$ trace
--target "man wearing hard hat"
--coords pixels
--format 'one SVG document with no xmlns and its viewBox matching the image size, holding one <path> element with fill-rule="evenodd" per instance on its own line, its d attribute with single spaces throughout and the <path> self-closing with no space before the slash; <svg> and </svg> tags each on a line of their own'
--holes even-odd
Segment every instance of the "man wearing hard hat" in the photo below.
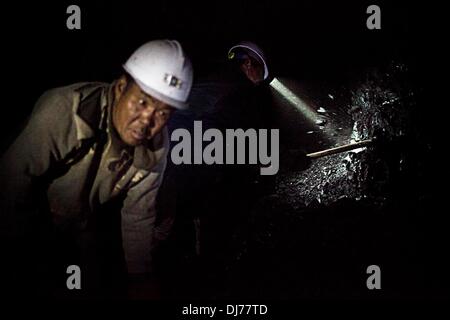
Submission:
<svg viewBox="0 0 450 320">
<path fill-rule="evenodd" d="M 214 83 L 217 88 L 213 88 L 210 90 L 204 86 L 198 86 L 194 84 L 191 97 L 192 105 L 198 105 L 197 99 L 202 99 L 203 95 L 211 95 L 215 99 L 209 98 L 209 104 L 203 118 L 206 127 L 208 121 L 212 121 L 211 125 L 216 127 L 231 128 L 267 128 L 268 124 L 272 119 L 269 111 L 272 98 L 268 84 L 271 79 L 268 66 L 268 60 L 262 49 L 255 43 L 248 41 L 243 41 L 234 45 L 228 50 L 227 61 L 219 67 L 212 79 L 208 79 L 208 83 Z"/>
<path fill-rule="evenodd" d="M 11 248 L 20 249 L 20 257 L 30 255 L 26 260 L 29 268 L 33 269 L 33 259 L 43 259 L 45 249 L 33 257 L 33 242 L 39 243 L 52 238 L 41 236 L 43 229 L 58 235 L 57 239 L 65 239 L 77 248 L 77 259 L 70 260 L 72 265 L 80 263 L 81 287 L 80 292 L 92 285 L 94 295 L 98 288 L 109 288 L 102 277 L 111 266 L 108 259 L 120 251 L 127 273 L 136 279 L 152 270 L 152 249 L 161 236 L 156 224 L 155 200 L 166 165 L 169 141 L 165 126 L 174 109 L 186 109 L 193 78 L 192 65 L 178 42 L 169 40 L 149 41 L 137 49 L 123 66 L 125 74 L 111 84 L 97 83 L 80 83 L 46 92 L 38 101 L 25 128 L 1 159 L 0 178 L 4 189 L 1 194 L 2 233 L 11 243 Z M 59 249 L 51 252 L 48 257 L 64 256 L 70 247 L 59 245 Z M 119 217 L 113 215 L 114 208 L 121 208 Z M 67 279 L 60 279 L 64 288 Z M 90 263 L 98 258 L 102 262 Z"/>
<path fill-rule="evenodd" d="M 258 84 L 269 79 L 269 72 L 267 64 L 267 59 L 263 51 L 259 46 L 252 42 L 248 41 L 242 41 L 235 45 L 230 48 L 228 52 L 228 59 L 236 62 L 241 70 L 249 80 L 255 84 Z"/>
</svg>

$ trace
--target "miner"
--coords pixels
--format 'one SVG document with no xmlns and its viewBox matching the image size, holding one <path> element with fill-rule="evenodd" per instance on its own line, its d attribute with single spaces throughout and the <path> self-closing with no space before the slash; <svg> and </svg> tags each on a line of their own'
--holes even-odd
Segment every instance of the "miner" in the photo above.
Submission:
<svg viewBox="0 0 450 320">
<path fill-rule="evenodd" d="M 1 236 L 5 238 L 10 255 L 7 260 L 14 264 L 17 280 L 26 277 L 27 271 L 39 269 L 43 259 L 81 265 L 81 290 L 97 296 L 119 287 L 122 274 L 126 278 L 123 283 L 142 289 L 152 270 L 152 251 L 163 234 L 156 224 L 155 199 L 165 170 L 169 144 L 166 124 L 175 109 L 186 109 L 193 78 L 192 66 L 179 43 L 173 40 L 154 40 L 146 43 L 137 49 L 123 66 L 124 74 L 112 83 L 79 83 L 47 91 L 38 100 L 24 129 L 2 157 L 0 169 L 1 193 Z M 49 263 L 40 276 L 58 274 L 68 266 Z M 37 281 L 64 287 L 65 281 L 62 276 Z"/>
</svg>

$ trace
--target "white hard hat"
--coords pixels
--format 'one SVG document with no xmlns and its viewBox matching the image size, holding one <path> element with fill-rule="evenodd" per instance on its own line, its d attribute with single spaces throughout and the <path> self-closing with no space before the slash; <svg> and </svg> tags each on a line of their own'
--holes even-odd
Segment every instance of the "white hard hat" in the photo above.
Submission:
<svg viewBox="0 0 450 320">
<path fill-rule="evenodd" d="M 192 65 L 188 57 L 186 57 L 179 42 L 174 40 L 155 40 L 146 43 L 137 49 L 122 67 L 129 73 L 143 91 L 157 99 L 178 109 L 187 109 L 187 100 L 192 86 L 193 78 L 193 70 Z"/>
<path fill-rule="evenodd" d="M 241 48 L 249 50 L 257 56 L 262 63 L 264 67 L 264 75 L 263 80 L 266 80 L 269 75 L 269 73 L 266 60 L 267 60 L 264 53 L 261 48 L 254 43 L 249 41 L 244 41 L 240 42 L 236 45 L 230 48 L 228 52 L 228 56 L 230 59 L 233 55 L 233 51 L 238 48 Z"/>
</svg>

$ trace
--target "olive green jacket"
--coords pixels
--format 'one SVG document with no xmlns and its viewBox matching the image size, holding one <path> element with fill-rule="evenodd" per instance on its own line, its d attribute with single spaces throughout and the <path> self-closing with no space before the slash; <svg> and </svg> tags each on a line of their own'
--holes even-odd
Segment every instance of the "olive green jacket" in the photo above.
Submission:
<svg viewBox="0 0 450 320">
<path fill-rule="evenodd" d="M 122 144 L 111 124 L 110 115 L 113 101 L 112 84 L 96 83 L 79 83 L 73 85 L 48 91 L 39 99 L 24 130 L 5 153 L 0 161 L 0 180 L 3 190 L 0 196 L 4 232 L 15 234 L 25 233 L 33 227 L 32 220 L 37 211 L 35 193 L 42 189 L 42 181 L 46 181 L 46 192 L 49 207 L 54 225 L 63 230 L 85 230 L 99 206 L 116 197 L 123 195 L 124 199 L 121 214 L 122 242 L 129 273 L 138 273 L 150 271 L 152 243 L 155 237 L 155 199 L 165 168 L 168 149 L 168 135 L 166 129 L 147 144 L 131 148 Z M 95 154 L 102 154 L 95 160 Z M 100 137 L 105 137 L 102 144 Z"/>
</svg>

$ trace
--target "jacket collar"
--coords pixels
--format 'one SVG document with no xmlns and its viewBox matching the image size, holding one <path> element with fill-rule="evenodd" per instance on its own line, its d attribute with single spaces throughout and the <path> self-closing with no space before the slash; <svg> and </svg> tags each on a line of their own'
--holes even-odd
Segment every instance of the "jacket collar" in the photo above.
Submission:
<svg viewBox="0 0 450 320">
<path fill-rule="evenodd" d="M 98 132 L 102 130 L 102 125 L 104 125 L 104 117 L 105 117 L 109 101 L 107 91 L 109 91 L 107 84 L 95 83 L 84 83 L 75 89 L 75 93 L 73 99 L 73 109 L 77 134 L 77 139 L 80 140 L 94 138 Z"/>
</svg>

